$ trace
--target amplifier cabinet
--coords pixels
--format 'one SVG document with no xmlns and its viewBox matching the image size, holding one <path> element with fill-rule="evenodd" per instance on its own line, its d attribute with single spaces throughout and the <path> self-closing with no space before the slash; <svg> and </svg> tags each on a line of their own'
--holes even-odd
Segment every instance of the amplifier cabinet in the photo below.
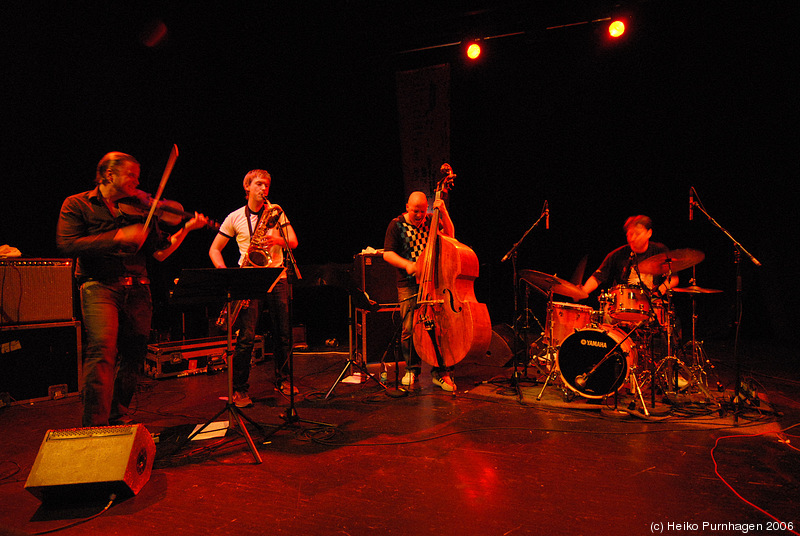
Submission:
<svg viewBox="0 0 800 536">
<path fill-rule="evenodd" d="M 390 346 L 397 331 L 401 326 L 400 307 L 381 308 L 376 311 L 369 311 L 362 309 L 355 309 L 355 332 L 354 353 L 362 363 L 379 363 Z M 395 362 L 394 350 L 390 350 L 385 359 L 386 364 Z M 399 353 L 399 360 L 403 361 L 403 357 Z"/>
<path fill-rule="evenodd" d="M 73 264 L 72 259 L 16 259 L 0 261 L 0 298 L 2 298 L 2 309 L 0 309 L 0 325 L 70 321 L 75 319 L 73 301 L 73 284 L 72 280 Z"/>
<path fill-rule="evenodd" d="M 369 298 L 379 304 L 396 304 L 398 300 L 397 293 L 397 269 L 385 261 L 381 254 L 370 254 L 362 253 L 355 256 L 354 274 L 356 283 L 362 290 L 366 292 Z"/>
<path fill-rule="evenodd" d="M 224 370 L 226 365 L 225 355 L 227 348 L 227 336 L 219 337 L 174 341 L 148 345 L 144 368 L 146 374 L 151 377 L 157 379 L 186 376 Z M 263 361 L 266 357 L 264 350 L 264 337 L 257 334 L 253 351 L 252 362 L 257 363 Z M 235 337 L 233 342 L 235 346 Z"/>
<path fill-rule="evenodd" d="M 82 372 L 82 356 L 81 323 L 77 321 L 0 327 L 0 393 L 8 393 L 13 403 L 60 398 L 70 393 L 77 393 L 80 388 Z"/>
</svg>

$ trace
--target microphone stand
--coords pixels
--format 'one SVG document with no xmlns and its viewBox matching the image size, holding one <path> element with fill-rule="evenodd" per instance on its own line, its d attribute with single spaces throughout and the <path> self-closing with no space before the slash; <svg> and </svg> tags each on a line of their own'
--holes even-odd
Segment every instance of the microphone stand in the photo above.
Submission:
<svg viewBox="0 0 800 536">
<path fill-rule="evenodd" d="M 524 240 L 533 229 L 538 226 L 541 221 L 546 215 L 547 211 L 543 209 L 539 217 L 527 230 L 522 236 L 503 257 L 500 262 L 504 262 L 511 258 L 512 262 L 514 301 L 514 321 L 512 327 L 514 338 L 512 351 L 513 353 L 514 371 L 512 375 L 511 384 L 516 390 L 518 400 L 521 402 L 523 398 L 519 383 L 520 380 L 518 367 L 519 351 L 519 333 L 518 322 L 521 316 L 519 308 L 519 280 L 516 262 L 517 258 L 517 251 Z M 526 328 L 528 323 L 526 317 Z"/>
<path fill-rule="evenodd" d="M 734 323 L 735 327 L 734 355 L 735 377 L 734 398 L 734 425 L 738 427 L 738 417 L 741 403 L 740 398 L 740 393 L 741 371 L 738 348 L 740 323 L 742 315 L 742 285 L 741 266 L 740 259 L 742 254 L 746 255 L 756 266 L 760 267 L 763 265 L 757 259 L 706 211 L 699 200 L 699 195 L 696 201 L 693 196 L 690 199 L 690 209 L 696 207 L 707 217 L 709 221 L 723 233 L 734 244 L 734 262 L 736 266 L 736 306 Z"/>
<path fill-rule="evenodd" d="M 287 313 L 289 325 L 288 369 L 289 379 L 289 397 L 290 405 L 280 417 L 285 423 L 276 427 L 269 433 L 264 436 L 265 443 L 269 438 L 280 430 L 287 427 L 296 426 L 299 422 L 316 425 L 322 427 L 337 428 L 332 424 L 302 419 L 298 415 L 295 408 L 294 377 L 294 369 L 293 365 L 294 357 L 292 321 L 292 306 L 293 296 L 292 281 L 294 277 L 299 281 L 302 277 L 295 261 L 292 250 L 288 245 L 288 239 L 284 227 L 278 223 L 277 227 L 286 245 L 284 249 L 286 256 L 285 260 L 288 265 L 287 276 L 288 289 L 287 290 Z M 277 329 L 274 325 L 272 329 Z"/>
</svg>

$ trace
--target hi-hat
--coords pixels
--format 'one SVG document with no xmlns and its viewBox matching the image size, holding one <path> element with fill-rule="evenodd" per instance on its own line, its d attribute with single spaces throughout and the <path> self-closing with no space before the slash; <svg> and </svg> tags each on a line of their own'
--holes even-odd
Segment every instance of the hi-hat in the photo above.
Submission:
<svg viewBox="0 0 800 536">
<path fill-rule="evenodd" d="M 570 297 L 574 299 L 583 299 L 588 297 L 588 293 L 581 288 L 571 283 L 556 276 L 532 270 L 522 270 L 520 273 L 520 278 L 531 285 L 542 293 L 548 296 L 551 293 Z"/>
<path fill-rule="evenodd" d="M 694 285 L 683 288 L 673 288 L 672 290 L 673 292 L 695 294 L 703 294 L 722 293 L 722 290 L 705 288 Z"/>
<path fill-rule="evenodd" d="M 650 257 L 639 262 L 638 267 L 641 272 L 654 275 L 663 275 L 669 272 L 675 273 L 700 263 L 705 257 L 704 253 L 698 250 L 688 249 L 680 249 L 666 252 Z"/>
</svg>

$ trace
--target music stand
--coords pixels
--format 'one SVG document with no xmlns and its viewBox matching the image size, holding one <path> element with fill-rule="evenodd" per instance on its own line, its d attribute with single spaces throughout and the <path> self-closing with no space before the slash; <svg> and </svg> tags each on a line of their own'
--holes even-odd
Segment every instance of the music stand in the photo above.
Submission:
<svg viewBox="0 0 800 536">
<path fill-rule="evenodd" d="M 375 381 L 390 396 L 396 398 L 408 395 L 405 391 L 399 391 L 396 385 L 394 391 L 390 389 L 384 381 L 380 380 L 370 373 L 364 359 L 356 359 L 354 348 L 355 319 L 353 313 L 356 308 L 372 313 L 379 311 L 381 307 L 390 304 L 380 304 L 371 299 L 366 292 L 359 288 L 348 288 L 349 300 L 349 355 L 342 371 L 330 388 L 324 398 L 326 400 L 330 397 L 338 384 L 342 381 L 346 374 L 354 366 L 369 378 Z M 394 345 L 402 327 L 402 323 L 398 328 L 385 352 L 381 361 L 383 363 L 388 352 Z M 395 359 L 395 374 L 398 370 L 398 360 Z"/>
<path fill-rule="evenodd" d="M 203 303 L 222 300 L 226 301 L 227 321 L 227 370 L 228 396 L 226 405 L 202 426 L 191 433 L 178 447 L 181 447 L 205 429 L 225 412 L 229 413 L 230 418 L 229 423 L 237 423 L 252 453 L 256 463 L 263 462 L 242 419 L 243 418 L 261 430 L 260 426 L 247 417 L 233 402 L 233 383 L 231 302 L 235 300 L 264 298 L 272 290 L 284 271 L 284 268 L 270 268 L 252 267 L 246 269 L 234 268 L 183 269 L 171 296 L 170 303 L 185 305 Z"/>
</svg>

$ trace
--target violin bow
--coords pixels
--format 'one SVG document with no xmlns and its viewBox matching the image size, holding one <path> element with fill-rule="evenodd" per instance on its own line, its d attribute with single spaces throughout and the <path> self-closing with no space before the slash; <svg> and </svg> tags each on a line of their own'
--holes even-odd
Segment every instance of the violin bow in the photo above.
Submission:
<svg viewBox="0 0 800 536">
<path fill-rule="evenodd" d="M 150 210 L 146 219 L 144 226 L 145 230 L 149 227 L 150 223 L 166 185 L 179 153 L 177 144 L 173 144 L 173 147 L 171 151 L 158 188 L 155 196 L 151 204 Z M 146 237 L 145 234 L 138 246 L 137 251 L 141 248 Z"/>
</svg>

